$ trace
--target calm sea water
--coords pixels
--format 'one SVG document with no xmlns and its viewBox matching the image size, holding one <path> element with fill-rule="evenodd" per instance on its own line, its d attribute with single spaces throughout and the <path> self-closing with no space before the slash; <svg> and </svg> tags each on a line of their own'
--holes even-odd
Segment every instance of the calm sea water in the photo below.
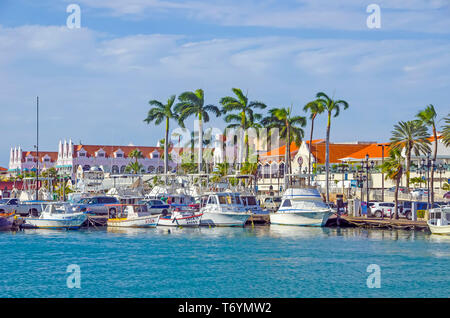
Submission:
<svg viewBox="0 0 450 318">
<path fill-rule="evenodd" d="M 7 232 L 0 233 L 0 293 L 1 297 L 351 297 L 450 297 L 450 238 L 416 232 L 351 229 L 310 228 L 275 226 L 248 228 L 228 228 L 172 229 L 170 233 L 165 229 L 82 230 L 76 231 L 41 230 L 27 230 L 15 233 Z M 66 281 L 69 274 L 66 270 L 69 264 L 78 264 L 81 270 L 81 289 L 68 289 Z M 381 288 L 368 289 L 366 282 L 369 274 L 366 267 L 371 264 L 378 264 L 381 269 Z"/>
</svg>

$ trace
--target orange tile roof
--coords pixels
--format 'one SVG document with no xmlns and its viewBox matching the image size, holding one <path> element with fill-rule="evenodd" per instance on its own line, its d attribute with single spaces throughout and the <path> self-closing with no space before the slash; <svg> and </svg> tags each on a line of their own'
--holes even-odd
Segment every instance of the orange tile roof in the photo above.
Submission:
<svg viewBox="0 0 450 318">
<path fill-rule="evenodd" d="M 9 170 L 3 167 L 0 167 L 0 171 L 7 171 Z"/>
<path fill-rule="evenodd" d="M 74 145 L 74 155 L 78 153 L 83 148 L 87 153 L 87 157 L 94 157 L 96 152 L 102 149 L 105 153 L 105 157 L 112 157 L 115 152 L 120 149 L 124 152 L 124 157 L 128 157 L 130 152 L 136 149 L 140 150 L 145 158 L 151 158 L 151 154 L 156 150 L 161 156 L 164 150 L 159 147 L 139 146 L 128 146 L 106 145 Z M 169 149 L 170 154 L 171 149 Z"/>
<path fill-rule="evenodd" d="M 382 149 L 381 145 L 385 145 L 384 150 L 384 156 L 385 158 L 389 156 L 389 143 L 379 143 L 375 144 L 371 144 L 362 149 L 359 150 L 353 153 L 349 154 L 345 157 L 339 158 L 340 159 L 348 158 L 361 159 L 365 159 L 366 154 L 368 154 L 370 158 L 374 159 L 375 158 L 382 158 L 383 154 L 382 153 Z"/>
<path fill-rule="evenodd" d="M 371 144 L 340 144 L 330 143 L 329 147 L 330 157 L 330 163 L 342 163 L 339 159 L 349 157 L 350 154 L 357 152 L 367 147 Z M 319 164 L 325 164 L 326 143 L 316 143 L 311 146 L 311 151 L 312 155 L 316 158 L 316 162 Z"/>
<path fill-rule="evenodd" d="M 47 155 L 49 156 L 51 161 L 54 162 L 56 162 L 58 157 L 58 152 L 40 151 L 39 152 L 39 161 L 42 162 L 44 157 Z M 23 152 L 22 153 L 22 158 L 25 159 L 26 157 L 26 156 L 30 155 L 34 157 L 36 157 L 37 153 L 36 151 L 25 151 Z"/>
<path fill-rule="evenodd" d="M 286 149 L 286 145 L 283 145 L 283 146 L 271 150 L 267 152 L 260 155 L 261 156 L 265 157 L 278 156 L 284 156 L 285 154 Z M 295 154 L 299 150 L 299 146 L 296 145 L 295 142 L 292 142 L 290 146 L 291 152 L 291 154 Z M 324 141 L 324 139 L 315 139 L 317 140 L 312 140 L 312 144 L 319 143 Z M 305 142 L 308 144 L 309 144 L 309 140 Z"/>
</svg>

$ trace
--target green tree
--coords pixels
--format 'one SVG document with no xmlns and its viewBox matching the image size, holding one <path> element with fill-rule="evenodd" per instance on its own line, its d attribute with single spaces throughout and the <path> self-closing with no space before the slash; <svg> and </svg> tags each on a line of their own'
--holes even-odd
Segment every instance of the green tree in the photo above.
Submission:
<svg viewBox="0 0 450 318">
<path fill-rule="evenodd" d="M 306 118 L 302 116 L 292 116 L 292 107 L 288 108 L 274 108 L 269 110 L 269 116 L 263 119 L 262 123 L 269 129 L 276 128 L 279 130 L 279 134 L 280 138 L 284 140 L 285 144 L 285 174 L 292 172 L 291 167 L 291 157 L 290 146 L 293 141 L 298 146 L 299 146 L 303 137 L 304 137 L 304 132 L 302 128 L 306 125 Z M 287 186 L 287 182 L 285 177 L 285 189 Z"/>
<path fill-rule="evenodd" d="M 433 105 L 431 103 L 423 110 L 419 112 L 416 116 L 424 125 L 431 128 L 433 133 L 434 141 L 434 153 L 433 157 L 435 163 L 436 162 L 438 146 L 437 132 L 436 125 L 437 114 Z M 431 178 L 430 183 L 431 191 L 430 196 L 431 194 L 431 204 L 435 203 L 434 202 L 434 169 L 431 169 Z"/>
<path fill-rule="evenodd" d="M 315 100 L 311 102 L 310 102 L 304 106 L 303 110 L 308 113 L 309 111 L 310 115 L 311 123 L 310 141 L 309 145 L 308 164 L 308 185 L 312 184 L 311 183 L 311 151 L 313 135 L 314 125 L 314 121 L 317 116 L 318 115 L 324 112 L 324 108 L 323 103 L 320 102 L 316 100 Z"/>
<path fill-rule="evenodd" d="M 324 93 L 319 91 L 316 96 L 316 102 L 321 104 L 321 106 L 327 114 L 326 142 L 326 156 L 325 160 L 326 178 L 326 199 L 329 203 L 329 167 L 330 161 L 329 156 L 330 131 L 331 125 L 331 117 L 338 117 L 340 113 L 341 107 L 345 110 L 350 106 L 346 101 L 342 100 L 335 100 L 331 98 Z"/>
<path fill-rule="evenodd" d="M 264 109 L 267 107 L 264 103 L 257 101 L 253 101 L 249 102 L 247 96 L 243 94 L 242 90 L 238 88 L 231 88 L 236 97 L 230 96 L 223 97 L 220 101 L 221 106 L 222 104 L 222 113 L 227 115 L 225 118 L 225 122 L 232 123 L 226 127 L 231 128 L 240 127 L 244 134 L 244 139 L 245 151 L 244 162 L 248 162 L 249 156 L 249 142 L 247 128 L 254 128 L 255 121 L 261 119 L 262 115 L 254 112 L 255 109 Z"/>
<path fill-rule="evenodd" d="M 403 172 L 403 164 L 402 166 L 403 159 L 401 155 L 401 151 L 398 149 L 390 149 L 389 156 L 381 166 L 382 172 L 385 173 L 385 179 L 395 180 L 396 184 L 395 191 L 395 219 L 398 219 L 398 197 L 399 187 Z"/>
<path fill-rule="evenodd" d="M 160 125 L 164 120 L 166 125 L 165 130 L 165 141 L 169 140 L 169 130 L 170 120 L 173 119 L 177 121 L 180 126 L 184 128 L 183 122 L 177 112 L 172 109 L 174 102 L 176 98 L 176 95 L 172 95 L 167 101 L 166 104 L 156 100 L 150 100 L 149 104 L 154 107 L 148 111 L 147 118 L 143 121 L 149 124 L 154 122 L 156 125 Z M 164 142 L 164 173 L 167 174 L 168 173 L 169 149 L 169 143 Z"/>
<path fill-rule="evenodd" d="M 413 152 L 417 156 L 430 152 L 430 146 L 429 135 L 426 127 L 418 120 L 414 120 L 410 121 L 401 121 L 394 126 L 390 140 L 390 145 L 391 149 L 397 149 L 405 152 L 406 162 L 406 187 L 409 191 L 410 176 L 411 156 Z"/>
<path fill-rule="evenodd" d="M 204 91 L 201 89 L 197 89 L 195 92 L 187 91 L 183 93 L 179 96 L 179 102 L 175 107 L 176 112 L 180 114 L 180 120 L 184 121 L 185 120 L 192 115 L 197 116 L 199 123 L 199 153 L 198 164 L 199 172 L 203 171 L 202 170 L 203 150 L 203 123 L 209 122 L 209 113 L 214 113 L 217 117 L 221 115 L 221 113 L 218 107 L 214 105 L 205 105 L 204 96 Z"/>
<path fill-rule="evenodd" d="M 144 157 L 141 151 L 137 149 L 134 149 L 129 153 L 128 157 L 134 159 L 134 162 L 130 162 L 125 169 L 126 172 L 131 172 L 135 174 L 141 173 L 140 172 L 143 167 L 140 163 L 139 165 L 138 159 L 144 158 Z"/>
<path fill-rule="evenodd" d="M 450 145 L 450 114 L 448 114 L 447 117 L 444 118 L 445 124 L 443 127 L 442 134 L 443 142 L 448 148 Z"/>
</svg>

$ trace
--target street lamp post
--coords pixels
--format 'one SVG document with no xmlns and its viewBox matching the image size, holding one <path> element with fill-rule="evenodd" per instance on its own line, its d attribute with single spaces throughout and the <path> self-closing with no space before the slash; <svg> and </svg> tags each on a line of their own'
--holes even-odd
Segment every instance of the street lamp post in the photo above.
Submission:
<svg viewBox="0 0 450 318">
<path fill-rule="evenodd" d="M 366 196 L 367 216 L 371 215 L 370 214 L 369 197 L 369 171 L 373 168 L 374 164 L 374 160 L 369 163 L 369 156 L 370 155 L 366 154 L 365 159 L 365 165 L 363 166 L 366 170 Z"/>
<path fill-rule="evenodd" d="M 382 170 L 382 202 L 384 202 L 384 173 Z M 385 144 L 378 144 L 377 146 L 383 147 L 382 148 L 382 166 L 384 163 L 384 147 L 387 145 Z"/>
</svg>

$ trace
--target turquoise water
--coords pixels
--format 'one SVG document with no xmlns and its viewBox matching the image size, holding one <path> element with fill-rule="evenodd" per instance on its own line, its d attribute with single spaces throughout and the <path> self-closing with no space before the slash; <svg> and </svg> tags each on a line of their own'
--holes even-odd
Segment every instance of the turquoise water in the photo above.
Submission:
<svg viewBox="0 0 450 318">
<path fill-rule="evenodd" d="M 170 233 L 165 229 L 82 230 L 76 231 L 41 230 L 25 230 L 17 233 L 5 232 L 0 233 L 1 258 L 0 293 L 2 297 L 248 297 L 450 297 L 450 238 L 411 231 L 390 231 L 376 230 L 269 226 L 250 228 L 228 228 L 172 229 Z M 366 270 L 369 264 L 378 264 L 381 269 L 381 288 L 367 288 L 366 281 L 370 274 Z M 80 265 L 81 288 L 68 288 L 66 282 L 69 275 L 66 271 L 69 264 Z"/>
</svg>

